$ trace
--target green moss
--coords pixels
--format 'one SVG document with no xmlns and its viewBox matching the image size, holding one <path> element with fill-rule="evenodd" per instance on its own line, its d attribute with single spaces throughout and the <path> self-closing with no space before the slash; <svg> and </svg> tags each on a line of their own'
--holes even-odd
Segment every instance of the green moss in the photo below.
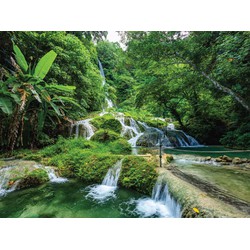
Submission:
<svg viewBox="0 0 250 250">
<path fill-rule="evenodd" d="M 100 130 L 95 133 L 91 138 L 91 141 L 103 142 L 102 143 L 114 141 L 120 138 L 121 138 L 119 134 L 114 132 L 115 131 L 109 130 L 100 129 Z"/>
<path fill-rule="evenodd" d="M 110 114 L 108 114 L 106 115 L 97 117 L 91 120 L 91 123 L 95 128 L 100 129 L 104 129 L 111 130 L 117 133 L 121 133 L 122 126 L 121 126 L 120 122 L 116 119 Z"/>
<path fill-rule="evenodd" d="M 104 129 L 113 130 L 115 132 L 120 134 L 122 129 L 122 126 L 119 121 L 113 118 L 111 119 L 109 119 L 103 122 L 105 123 L 101 124 L 100 128 Z"/>
<path fill-rule="evenodd" d="M 119 181 L 119 183 L 123 186 L 127 188 L 131 188 L 148 195 L 151 195 L 153 187 L 155 183 L 157 178 L 157 174 L 155 168 L 156 167 L 154 163 L 150 163 L 145 160 L 144 158 L 136 156 L 126 156 L 123 160 L 122 164 L 122 168 L 121 175 Z"/>
</svg>

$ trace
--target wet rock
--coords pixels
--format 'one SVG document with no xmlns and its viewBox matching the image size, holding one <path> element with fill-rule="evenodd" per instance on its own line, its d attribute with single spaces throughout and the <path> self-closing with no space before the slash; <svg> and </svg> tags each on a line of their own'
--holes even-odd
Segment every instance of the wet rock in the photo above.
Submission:
<svg viewBox="0 0 250 250">
<path fill-rule="evenodd" d="M 222 162 L 223 160 L 222 161 L 221 157 L 215 158 L 215 161 L 218 162 Z"/>
<path fill-rule="evenodd" d="M 212 157 L 210 156 L 206 157 L 205 157 L 204 161 L 211 161 L 212 159 Z"/>
<path fill-rule="evenodd" d="M 234 164 L 242 164 L 242 160 L 238 157 L 235 157 L 232 162 Z"/>
<path fill-rule="evenodd" d="M 232 162 L 233 159 L 225 155 L 221 157 L 223 161 L 228 162 Z"/>
</svg>

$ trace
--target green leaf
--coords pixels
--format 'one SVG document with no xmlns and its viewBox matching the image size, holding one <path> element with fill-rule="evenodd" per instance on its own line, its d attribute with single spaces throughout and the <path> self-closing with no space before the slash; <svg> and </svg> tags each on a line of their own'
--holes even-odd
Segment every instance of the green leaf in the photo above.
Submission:
<svg viewBox="0 0 250 250">
<path fill-rule="evenodd" d="M 23 72 L 26 73 L 28 69 L 28 65 L 26 60 L 23 54 L 17 45 L 13 44 L 13 49 L 15 53 L 15 57 L 18 64 Z"/>
<path fill-rule="evenodd" d="M 61 116 L 62 116 L 62 115 L 57 105 L 52 102 L 49 102 L 49 103 L 53 108 L 58 115 Z"/>
<path fill-rule="evenodd" d="M 83 108 L 76 102 L 74 98 L 69 97 L 59 96 L 57 99 L 60 101 L 72 104 L 77 107 L 81 109 Z"/>
<path fill-rule="evenodd" d="M 0 97 L 0 107 L 4 113 L 8 115 L 12 114 L 12 103 L 9 98 L 5 97 Z"/>
<path fill-rule="evenodd" d="M 44 79 L 44 78 L 50 69 L 57 55 L 53 50 L 52 50 L 47 53 L 41 58 L 36 66 L 34 73 L 34 76 L 38 77 L 42 79 Z"/>
<path fill-rule="evenodd" d="M 49 94 L 42 86 L 38 86 L 38 85 L 36 86 L 34 85 L 35 90 L 39 93 L 44 100 L 49 103 L 50 101 L 51 103 L 51 98 Z"/>
<path fill-rule="evenodd" d="M 75 92 L 73 91 L 77 88 L 75 86 L 67 85 L 51 84 L 46 84 L 46 88 L 49 89 L 54 89 L 62 92 L 73 93 Z"/>
</svg>

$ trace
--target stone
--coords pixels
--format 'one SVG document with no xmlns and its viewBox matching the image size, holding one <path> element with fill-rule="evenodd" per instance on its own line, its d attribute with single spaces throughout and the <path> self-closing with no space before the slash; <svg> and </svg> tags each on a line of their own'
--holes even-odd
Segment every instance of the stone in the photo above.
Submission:
<svg viewBox="0 0 250 250">
<path fill-rule="evenodd" d="M 232 162 L 234 164 L 241 164 L 242 162 L 242 161 L 239 157 L 235 157 Z"/>
<path fill-rule="evenodd" d="M 225 155 L 221 157 L 223 161 L 228 162 L 232 162 L 233 159 Z"/>
<path fill-rule="evenodd" d="M 212 157 L 210 156 L 206 157 L 205 157 L 204 161 L 211 161 L 212 159 Z"/>
</svg>

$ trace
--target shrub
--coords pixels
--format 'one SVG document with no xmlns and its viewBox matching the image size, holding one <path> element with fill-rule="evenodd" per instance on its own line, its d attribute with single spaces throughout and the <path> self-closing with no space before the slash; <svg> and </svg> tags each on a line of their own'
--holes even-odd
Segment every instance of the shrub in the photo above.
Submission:
<svg viewBox="0 0 250 250">
<path fill-rule="evenodd" d="M 112 142 L 110 142 L 108 146 L 111 153 L 116 154 L 130 154 L 131 152 L 131 146 L 127 141 L 126 139 L 122 138 L 119 139 Z"/>
<path fill-rule="evenodd" d="M 70 139 L 66 139 L 62 137 L 60 137 L 56 143 L 56 144 L 47 147 L 42 150 L 41 149 L 41 154 L 46 157 L 50 157 L 58 154 L 65 153 L 69 152 L 72 148 L 86 149 L 90 149 L 96 147 L 96 146 L 93 142 L 89 141 L 84 138 Z"/>
</svg>

